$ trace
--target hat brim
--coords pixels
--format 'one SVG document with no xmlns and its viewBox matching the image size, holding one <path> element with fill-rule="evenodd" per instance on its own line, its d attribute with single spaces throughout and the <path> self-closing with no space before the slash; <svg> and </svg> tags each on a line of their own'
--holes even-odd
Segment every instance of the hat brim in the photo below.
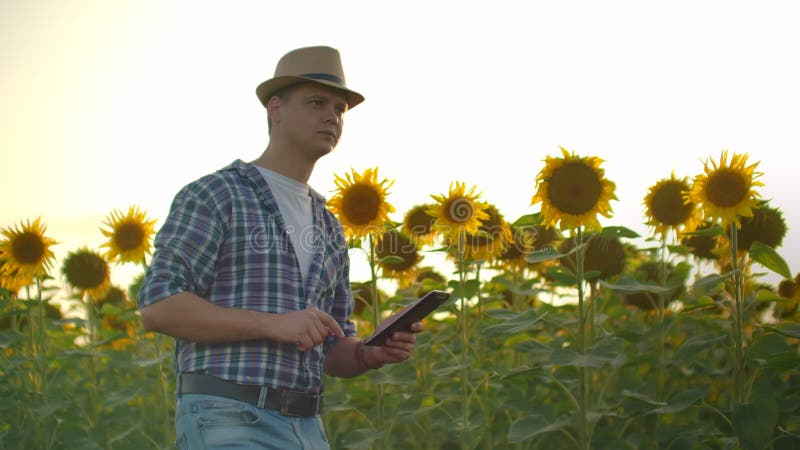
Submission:
<svg viewBox="0 0 800 450">
<path fill-rule="evenodd" d="M 344 93 L 347 99 L 348 109 L 352 108 L 364 101 L 364 97 L 360 94 L 344 87 L 337 83 L 325 80 L 314 79 L 300 76 L 280 76 L 262 82 L 256 89 L 256 93 L 261 103 L 266 107 L 269 100 L 276 91 L 296 84 L 309 82 L 334 88 Z"/>
</svg>

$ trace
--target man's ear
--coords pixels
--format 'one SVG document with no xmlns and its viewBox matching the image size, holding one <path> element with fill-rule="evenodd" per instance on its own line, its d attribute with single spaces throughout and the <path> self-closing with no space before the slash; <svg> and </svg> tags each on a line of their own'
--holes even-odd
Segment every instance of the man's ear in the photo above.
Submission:
<svg viewBox="0 0 800 450">
<path fill-rule="evenodd" d="M 272 96 L 268 101 L 267 106 L 267 110 L 268 116 L 273 124 L 280 122 L 280 113 L 281 99 L 277 96 Z"/>
</svg>

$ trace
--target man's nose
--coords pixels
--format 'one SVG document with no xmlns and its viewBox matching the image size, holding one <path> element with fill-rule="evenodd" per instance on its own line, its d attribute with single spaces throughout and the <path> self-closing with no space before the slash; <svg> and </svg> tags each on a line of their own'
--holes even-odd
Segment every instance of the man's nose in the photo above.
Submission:
<svg viewBox="0 0 800 450">
<path fill-rule="evenodd" d="M 335 107 L 331 107 L 326 109 L 326 115 L 325 120 L 330 123 L 334 124 L 338 124 L 340 122 L 341 118 L 340 114 L 336 111 Z"/>
</svg>

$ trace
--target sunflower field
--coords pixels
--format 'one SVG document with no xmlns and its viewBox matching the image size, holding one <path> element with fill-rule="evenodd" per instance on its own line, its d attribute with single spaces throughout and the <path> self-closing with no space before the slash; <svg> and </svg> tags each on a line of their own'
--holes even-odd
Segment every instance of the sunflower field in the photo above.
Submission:
<svg viewBox="0 0 800 450">
<path fill-rule="evenodd" d="M 404 213 L 402 221 L 392 221 L 391 180 L 380 178 L 377 167 L 336 176 L 329 207 L 341 221 L 351 246 L 351 259 L 361 258 L 370 270 L 367 280 L 351 280 L 359 335 L 366 337 L 384 317 L 432 289 L 451 291 L 451 299 L 427 319 L 410 362 L 383 367 L 352 379 L 326 378 L 324 421 L 332 449 L 795 449 L 800 447 L 800 275 L 792 273 L 778 251 L 788 230 L 780 208 L 759 197 L 760 174 L 745 154 L 722 152 L 718 159 L 709 158 L 693 178 L 669 174 L 654 182 L 641 202 L 650 237 L 613 223 L 614 181 L 607 179 L 599 157 L 581 156 L 562 148 L 559 155 L 547 157 L 536 179 L 529 214 L 510 219 L 480 195 L 479 187 L 455 180 L 446 193 L 432 195 Z M 0 449 L 160 449 L 173 447 L 174 382 L 171 338 L 143 331 L 135 303 L 141 276 L 125 287 L 112 286 L 109 275 L 115 266 L 130 265 L 145 272 L 157 223 L 137 206 L 111 212 L 100 228 L 107 241 L 99 250 L 81 246 L 56 263 L 52 248 L 59 244 L 40 217 L 3 229 L 0 244 L 0 395 Z M 776 273 L 781 281 L 776 286 L 763 281 Z M 64 291 L 67 301 L 54 301 Z"/>
</svg>

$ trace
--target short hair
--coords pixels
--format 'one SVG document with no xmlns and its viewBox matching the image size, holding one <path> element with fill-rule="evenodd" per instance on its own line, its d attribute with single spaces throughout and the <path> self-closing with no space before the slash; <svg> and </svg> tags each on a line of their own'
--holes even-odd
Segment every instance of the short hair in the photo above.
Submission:
<svg viewBox="0 0 800 450">
<path fill-rule="evenodd" d="M 293 84 L 279 89 L 269 96 L 271 98 L 276 96 L 283 101 L 287 101 L 292 91 L 303 82 L 299 83 Z M 270 119 L 269 114 L 267 114 L 268 128 L 268 133 L 271 133 L 272 124 Z"/>
</svg>

